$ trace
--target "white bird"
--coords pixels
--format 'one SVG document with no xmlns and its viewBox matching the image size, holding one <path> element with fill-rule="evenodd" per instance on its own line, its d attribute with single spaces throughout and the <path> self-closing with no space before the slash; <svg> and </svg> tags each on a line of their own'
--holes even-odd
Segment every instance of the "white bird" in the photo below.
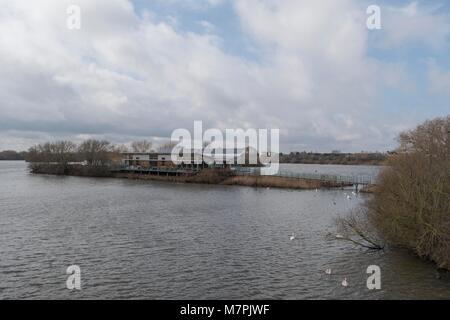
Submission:
<svg viewBox="0 0 450 320">
<path fill-rule="evenodd" d="M 343 287 L 347 287 L 348 285 L 347 278 L 344 278 L 343 282 L 342 280 L 342 285 Z"/>
<path fill-rule="evenodd" d="M 329 268 L 330 269 L 326 269 L 325 272 L 327 275 L 331 275 L 332 274 L 332 270 Z"/>
<path fill-rule="evenodd" d="M 338 234 L 337 233 L 335 237 L 338 239 L 340 239 L 344 238 L 343 235 L 339 234 Z"/>
<path fill-rule="evenodd" d="M 347 199 L 350 200 L 351 200 L 351 197 L 348 195 L 347 194 Z"/>
<path fill-rule="evenodd" d="M 290 241 L 291 241 L 295 240 L 295 234 L 293 233 L 290 237 Z"/>
<path fill-rule="evenodd" d="M 315 192 L 318 192 L 318 189 L 315 189 Z"/>
<path fill-rule="evenodd" d="M 353 191 L 352 194 L 355 196 L 358 194 Z"/>
</svg>

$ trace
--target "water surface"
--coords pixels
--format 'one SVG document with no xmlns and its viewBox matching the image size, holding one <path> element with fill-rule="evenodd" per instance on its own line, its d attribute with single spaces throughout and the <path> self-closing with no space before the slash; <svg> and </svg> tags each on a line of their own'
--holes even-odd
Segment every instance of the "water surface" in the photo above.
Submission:
<svg viewBox="0 0 450 320">
<path fill-rule="evenodd" d="M 334 229 L 333 219 L 348 212 L 365 201 L 364 194 L 347 201 L 343 190 L 316 191 L 299 191 L 228 186 L 194 185 L 112 179 L 62 177 L 28 174 L 24 162 L 0 162 L 0 298 L 103 299 L 340 299 L 450 298 L 450 282 L 447 278 L 437 279 L 434 266 L 400 250 L 370 254 L 347 243 L 326 240 L 325 235 Z M 82 273 L 82 290 L 77 293 L 65 288 L 66 268 L 72 264 L 80 265 Z M 374 263 L 382 268 L 382 291 L 371 291 L 366 288 L 366 268 Z M 347 289 L 339 285 L 346 276 L 350 285 Z M 331 268 L 335 274 L 331 277 L 324 274 L 326 268 Z M 294 232 L 297 239 L 291 242 L 288 237 Z"/>
</svg>

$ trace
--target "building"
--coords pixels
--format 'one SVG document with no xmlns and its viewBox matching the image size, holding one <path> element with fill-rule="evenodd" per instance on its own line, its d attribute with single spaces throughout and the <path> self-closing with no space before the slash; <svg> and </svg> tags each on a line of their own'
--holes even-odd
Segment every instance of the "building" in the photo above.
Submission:
<svg viewBox="0 0 450 320">
<path fill-rule="evenodd" d="M 145 169 L 145 168 L 162 167 L 171 168 L 176 167 L 176 164 L 172 162 L 170 153 L 138 153 L 132 152 L 134 153 L 122 153 L 122 165 L 126 167 L 132 168 Z"/>
<path fill-rule="evenodd" d="M 234 166 L 240 164 L 244 164 L 249 165 L 249 160 L 250 158 L 258 159 L 257 151 L 248 149 L 233 149 L 229 150 L 225 149 L 222 153 L 203 154 L 202 150 L 193 151 L 190 156 L 184 158 L 181 156 L 173 161 L 171 152 L 159 152 L 143 153 L 129 152 L 121 154 L 121 165 L 126 168 L 133 169 L 145 169 L 160 168 L 175 169 L 179 168 L 188 169 L 202 169 L 210 167 L 218 167 L 222 168 Z M 254 157 L 250 157 L 250 153 L 254 155 Z"/>
</svg>

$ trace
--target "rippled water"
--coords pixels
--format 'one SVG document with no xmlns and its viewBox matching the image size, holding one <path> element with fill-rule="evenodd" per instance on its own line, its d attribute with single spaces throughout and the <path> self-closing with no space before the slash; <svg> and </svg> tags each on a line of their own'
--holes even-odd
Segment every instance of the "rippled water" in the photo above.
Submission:
<svg viewBox="0 0 450 320">
<path fill-rule="evenodd" d="M 357 166 L 349 165 L 329 165 L 307 164 L 280 164 L 280 173 L 314 173 L 330 175 L 355 176 L 368 176 L 376 178 L 378 174 L 382 168 L 381 166 L 373 166 L 361 165 Z"/>
<path fill-rule="evenodd" d="M 51 298 L 85 299 L 89 298 L 162 299 L 336 299 L 450 298 L 450 279 L 437 279 L 434 266 L 399 250 L 373 254 L 357 249 L 346 243 L 326 240 L 324 235 L 333 229 L 333 218 L 348 211 L 362 202 L 364 196 L 348 201 L 341 190 L 323 191 L 297 191 L 226 186 L 193 185 L 123 180 L 29 175 L 24 162 L 0 162 L 0 298 Z M 82 290 L 77 293 L 65 289 L 66 267 L 74 264 L 80 265 L 82 274 Z M 382 291 L 369 291 L 366 287 L 366 267 L 374 263 L 382 268 Z M 332 268 L 336 275 L 328 276 L 323 273 L 326 268 Z M 345 288 L 339 285 L 345 276 L 350 286 Z M 290 242 L 289 237 L 294 231 L 298 239 Z"/>
</svg>

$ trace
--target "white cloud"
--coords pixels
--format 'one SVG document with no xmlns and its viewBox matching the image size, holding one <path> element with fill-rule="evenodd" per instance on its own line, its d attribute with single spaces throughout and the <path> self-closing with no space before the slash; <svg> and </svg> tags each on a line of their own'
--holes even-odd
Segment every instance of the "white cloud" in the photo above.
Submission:
<svg viewBox="0 0 450 320">
<path fill-rule="evenodd" d="M 431 59 L 427 62 L 428 66 L 429 90 L 431 94 L 438 94 L 450 96 L 450 71 L 443 70 L 437 65 L 435 61 Z"/>
<path fill-rule="evenodd" d="M 194 120 L 203 120 L 207 126 L 223 128 L 250 127 L 280 127 L 282 134 L 282 145 L 289 147 L 303 146 L 318 150 L 357 150 L 385 145 L 393 132 L 365 125 L 376 107 L 381 84 L 400 85 L 403 78 L 385 71 L 391 67 L 368 58 L 365 8 L 361 8 L 357 1 L 236 0 L 235 8 L 247 36 L 254 41 L 261 59 L 253 62 L 225 53 L 221 41 L 206 22 L 207 33 L 197 34 L 173 28 L 173 22 L 156 22 L 150 14 L 138 16 L 129 0 L 74 0 L 82 9 L 82 30 L 72 32 L 66 28 L 66 2 L 56 0 L 16 1 L 0 0 L 0 102 L 0 138 L 21 145 L 19 132 L 32 132 L 36 139 L 70 137 L 76 139 L 84 135 L 103 136 L 122 142 L 135 136 L 169 136 L 172 129 L 192 126 Z M 219 5 L 222 1 L 202 1 L 208 5 Z"/>
<path fill-rule="evenodd" d="M 208 21 L 204 20 L 202 20 L 198 23 L 204 28 L 204 30 L 207 32 L 211 33 L 215 31 L 216 29 L 214 25 Z"/>
<path fill-rule="evenodd" d="M 413 45 L 424 45 L 431 48 L 438 49 L 448 45 L 448 38 L 450 35 L 450 15 L 438 5 L 431 5 L 415 1 L 401 7 L 386 6 L 382 8 L 382 25 L 384 32 L 374 33 L 379 37 L 375 37 L 377 44 L 382 47 L 389 48 L 395 48 L 400 46 Z"/>
<path fill-rule="evenodd" d="M 165 5 L 171 6 L 175 5 L 176 6 L 187 8 L 193 10 L 205 10 L 211 7 L 222 5 L 226 0 L 156 0 L 158 1 Z"/>
</svg>

